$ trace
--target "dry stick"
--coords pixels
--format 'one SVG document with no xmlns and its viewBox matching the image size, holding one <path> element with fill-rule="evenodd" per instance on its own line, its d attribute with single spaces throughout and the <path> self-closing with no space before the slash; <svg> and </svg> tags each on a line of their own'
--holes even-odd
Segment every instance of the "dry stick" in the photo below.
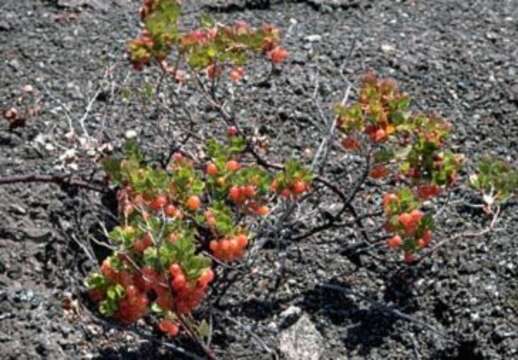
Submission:
<svg viewBox="0 0 518 360">
<path fill-rule="evenodd" d="M 86 128 L 85 122 L 88 116 L 92 109 L 93 105 L 95 101 L 98 97 L 101 94 L 102 90 L 98 90 L 90 100 L 82 117 L 79 121 L 79 123 L 84 134 L 88 138 L 90 138 L 89 134 Z"/>
<path fill-rule="evenodd" d="M 340 212 L 337 215 L 335 221 L 342 215 L 345 210 L 349 210 L 354 218 L 358 217 L 356 210 L 351 203 L 367 177 L 370 170 L 370 151 L 365 172 L 357 183 L 348 197 L 337 187 L 324 178 L 320 176 L 315 177 L 314 180 L 323 184 L 342 199 L 344 205 Z M 206 89 L 198 75 L 195 76 L 202 91 L 206 95 L 206 99 L 211 105 L 217 109 L 227 123 L 233 125 L 240 132 L 239 124 L 237 122 L 224 108 Z M 251 154 L 261 167 L 279 170 L 283 169 L 282 165 L 270 163 L 261 157 L 255 150 L 252 144 L 248 141 L 246 141 L 246 151 Z M 362 231 L 364 238 L 369 239 L 364 229 Z M 363 225 L 357 221 L 357 224 L 363 229 Z M 347 98 L 348 96 L 348 92 L 346 92 Z"/>
<path fill-rule="evenodd" d="M 0 185 L 14 184 L 19 183 L 53 183 L 62 186 L 70 186 L 82 188 L 98 192 L 103 193 L 108 191 L 106 187 L 99 186 L 86 182 L 82 180 L 72 178 L 72 175 L 50 175 L 32 174 L 27 175 L 9 176 L 0 178 Z"/>
<path fill-rule="evenodd" d="M 321 155 L 322 153 L 323 155 L 322 163 L 320 165 L 320 170 L 324 167 L 327 161 L 329 150 L 330 145 L 332 142 L 336 129 L 337 122 L 339 117 L 335 116 L 331 122 L 330 127 L 329 125 L 328 135 L 323 138 L 321 143 L 315 155 L 311 167 L 313 171 L 317 165 Z M 325 116 L 321 107 L 317 100 L 315 100 L 315 104 L 317 108 L 319 114 L 322 120 L 326 122 Z M 346 91 L 343 99 L 341 103 L 344 106 L 350 95 L 351 85 L 349 85 Z"/>
<path fill-rule="evenodd" d="M 484 229 L 480 231 L 475 233 L 469 232 L 461 233 L 449 238 L 447 238 L 439 242 L 426 253 L 424 254 L 413 263 L 416 264 L 420 262 L 426 258 L 430 256 L 435 252 L 441 247 L 448 243 L 448 242 L 456 240 L 460 238 L 473 238 L 480 237 L 494 230 L 494 226 L 495 226 L 499 216 L 500 212 L 500 207 L 497 207 L 491 222 L 489 226 Z"/>
<path fill-rule="evenodd" d="M 348 295 L 355 296 L 369 303 L 378 308 L 382 311 L 390 314 L 401 319 L 414 323 L 435 333 L 446 339 L 453 341 L 449 336 L 438 330 L 431 325 L 399 310 L 394 306 L 383 304 L 366 296 L 367 295 L 360 294 L 351 289 L 346 288 L 341 286 L 329 284 L 322 284 L 321 287 L 336 291 L 341 292 Z"/>
</svg>

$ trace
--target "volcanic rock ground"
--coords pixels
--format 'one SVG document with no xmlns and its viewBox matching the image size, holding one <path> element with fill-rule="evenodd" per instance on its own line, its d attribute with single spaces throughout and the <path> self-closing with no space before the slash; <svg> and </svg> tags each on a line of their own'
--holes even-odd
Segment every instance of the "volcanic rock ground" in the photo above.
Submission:
<svg viewBox="0 0 518 360">
<path fill-rule="evenodd" d="M 354 228 L 334 229 L 297 242 L 286 239 L 325 219 L 316 215 L 287 225 L 277 246 L 268 246 L 256 255 L 252 273 L 240 274 L 221 300 L 200 311 L 200 317 L 211 313 L 214 325 L 213 348 L 220 359 L 273 359 L 280 354 L 279 338 L 301 316 L 313 324 L 321 338 L 321 359 L 518 359 L 518 205 L 512 200 L 504 209 L 493 231 L 481 237 L 457 237 L 417 266 L 407 271 L 397 255 L 379 246 L 355 256 L 345 250 L 361 239 Z M 349 82 L 355 91 L 361 74 L 368 69 L 397 79 L 402 89 L 414 97 L 414 109 L 439 113 L 453 123 L 455 136 L 450 140 L 456 150 L 468 156 L 464 178 L 482 154 L 498 155 L 516 164 L 518 144 L 518 0 L 375 0 L 309 0 L 305 1 L 185 1 L 188 25 L 203 11 L 222 21 L 244 19 L 255 25 L 270 21 L 282 29 L 284 42 L 291 55 L 281 74 L 261 87 L 245 81 L 243 95 L 235 101 L 245 125 L 271 138 L 272 159 L 317 146 L 325 130 L 313 99 L 326 111 L 342 99 Z M 0 111 L 15 106 L 34 110 L 24 126 L 10 131 L 7 122 L 0 120 L 0 176 L 55 172 L 62 149 L 48 145 L 68 132 L 65 106 L 76 127 L 98 88 L 84 125 L 94 136 L 106 131 L 115 144 L 127 129 L 136 129 L 151 150 L 167 149 L 169 139 L 159 134 L 168 126 L 162 109 L 142 94 L 157 82 L 153 72 L 134 73 L 126 63 L 125 42 L 138 33 L 137 0 L 3 0 L 0 4 Z M 0 359 L 175 359 L 184 357 L 144 335 L 96 321 L 82 294 L 81 278 L 94 266 L 79 244 L 95 231 L 106 203 L 97 193 L 60 188 L 50 184 L 19 184 L 0 187 Z M 464 205 L 478 201 L 475 193 L 460 185 L 441 206 L 436 242 L 469 231 L 476 232 L 487 227 L 490 220 L 480 212 Z M 333 179 L 347 190 L 358 161 L 332 151 L 327 169 Z M 208 119 L 208 126 L 197 128 L 202 137 L 214 131 L 217 117 L 208 107 L 196 108 L 197 98 L 187 93 L 187 104 Z M 363 214 L 380 199 L 365 189 L 354 204 Z M 332 211 L 334 199 L 325 195 L 317 212 Z M 194 345 L 182 340 L 176 343 L 203 356 Z M 332 286 L 355 291 L 357 297 L 333 290 Z M 274 290 L 274 279 L 281 277 L 280 286 Z M 257 74 L 268 70 L 260 66 Z M 282 263 L 286 272 L 278 273 Z"/>
</svg>

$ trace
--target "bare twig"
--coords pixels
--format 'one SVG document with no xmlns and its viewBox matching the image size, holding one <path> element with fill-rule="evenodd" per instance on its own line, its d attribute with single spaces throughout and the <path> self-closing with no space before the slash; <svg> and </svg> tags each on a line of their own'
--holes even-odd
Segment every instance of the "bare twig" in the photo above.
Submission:
<svg viewBox="0 0 518 360">
<path fill-rule="evenodd" d="M 462 238 L 475 238 L 483 236 L 493 231 L 496 224 L 498 220 L 500 213 L 500 207 L 497 207 L 494 213 L 494 215 L 489 226 L 480 231 L 476 232 L 467 232 L 461 233 L 443 240 L 438 243 L 428 251 L 417 259 L 414 263 L 415 264 L 420 262 L 434 253 L 440 248 L 446 244 L 452 241 Z"/>
</svg>

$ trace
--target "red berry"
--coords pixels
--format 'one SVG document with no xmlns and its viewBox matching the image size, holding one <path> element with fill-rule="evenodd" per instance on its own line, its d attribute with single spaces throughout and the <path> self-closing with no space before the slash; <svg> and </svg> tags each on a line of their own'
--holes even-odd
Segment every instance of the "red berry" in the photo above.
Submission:
<svg viewBox="0 0 518 360">
<path fill-rule="evenodd" d="M 226 166 L 227 170 L 234 172 L 235 171 L 239 170 L 240 166 L 239 162 L 238 162 L 234 160 L 231 160 L 227 162 Z"/>
<path fill-rule="evenodd" d="M 246 185 L 248 186 L 243 187 L 243 191 L 242 191 L 245 197 L 250 198 L 256 195 L 256 190 L 255 186 L 251 185 Z"/>
<path fill-rule="evenodd" d="M 280 195 L 285 198 L 287 199 L 291 197 L 292 193 L 291 192 L 288 188 L 284 188 L 286 189 L 282 190 Z"/>
<path fill-rule="evenodd" d="M 360 148 L 360 144 L 358 140 L 350 135 L 342 140 L 342 146 L 347 150 L 357 150 Z"/>
<path fill-rule="evenodd" d="M 184 157 L 181 153 L 177 152 L 173 154 L 173 158 L 174 162 L 179 163 L 183 161 Z"/>
<path fill-rule="evenodd" d="M 177 209 L 174 205 L 170 204 L 168 204 L 165 208 L 164 210 L 165 214 L 169 217 L 175 217 L 177 214 Z"/>
<path fill-rule="evenodd" d="M 225 239 L 220 242 L 220 248 L 223 253 L 228 253 L 230 248 L 230 241 L 227 239 Z"/>
<path fill-rule="evenodd" d="M 164 319 L 160 321 L 159 325 L 159 329 L 163 332 L 173 337 L 177 335 L 179 331 L 178 325 L 177 325 L 170 320 Z"/>
<path fill-rule="evenodd" d="M 378 179 L 383 178 L 387 176 L 389 172 L 385 165 L 377 165 L 373 167 L 369 173 L 369 177 L 370 176 L 373 178 Z"/>
<path fill-rule="evenodd" d="M 93 302 L 99 302 L 103 300 L 104 300 L 105 296 L 104 292 L 103 292 L 99 289 L 92 289 L 88 291 L 88 295 Z"/>
<path fill-rule="evenodd" d="M 209 246 L 210 250 L 214 253 L 218 253 L 220 250 L 220 243 L 216 240 L 212 240 L 209 244 Z"/>
<path fill-rule="evenodd" d="M 214 280 L 214 272 L 210 269 L 208 269 L 204 272 L 203 272 L 198 281 L 203 286 L 201 287 L 205 287 Z"/>
<path fill-rule="evenodd" d="M 213 163 L 209 163 L 206 170 L 208 175 L 212 176 L 216 176 L 218 172 L 217 166 Z"/>
<path fill-rule="evenodd" d="M 233 137 L 237 135 L 238 133 L 238 131 L 236 127 L 234 126 L 230 126 L 227 130 L 227 134 L 229 137 Z"/>
<path fill-rule="evenodd" d="M 415 229 L 415 223 L 412 216 L 408 213 L 403 213 L 399 215 L 399 221 L 403 226 L 404 227 L 406 232 L 409 233 L 413 232 Z"/>
<path fill-rule="evenodd" d="M 407 252 L 405 252 L 404 255 L 404 259 L 405 263 L 410 264 L 414 262 L 415 261 L 415 257 L 413 253 Z"/>
<path fill-rule="evenodd" d="M 228 251 L 230 255 L 235 256 L 239 253 L 241 249 L 238 239 L 235 237 L 229 240 L 229 249 Z"/>
<path fill-rule="evenodd" d="M 292 189 L 295 194 L 300 194 L 306 191 L 306 184 L 305 182 L 301 180 L 298 180 L 293 184 Z"/>
<path fill-rule="evenodd" d="M 246 235 L 244 234 L 240 234 L 239 236 L 238 234 L 236 238 L 238 243 L 239 249 L 245 249 L 248 244 L 248 239 Z"/>
<path fill-rule="evenodd" d="M 158 196 L 154 198 L 152 202 L 150 203 L 150 207 L 155 210 L 159 210 L 165 207 L 166 206 L 168 201 L 166 196 L 162 195 L 158 195 Z"/>
<path fill-rule="evenodd" d="M 183 272 L 179 264 L 175 263 L 170 266 L 169 270 L 173 278 L 174 277 L 175 277 L 183 273 Z"/>
<path fill-rule="evenodd" d="M 241 80 L 245 73 L 245 71 L 243 67 L 239 67 L 232 69 L 230 73 L 230 79 L 235 82 L 239 82 Z"/>
<path fill-rule="evenodd" d="M 181 273 L 175 276 L 172 282 L 172 285 L 174 289 L 178 291 L 184 289 L 187 283 L 185 276 Z"/>
<path fill-rule="evenodd" d="M 412 218 L 412 219 L 416 224 L 420 222 L 424 215 L 423 212 L 417 209 L 414 209 L 410 214 L 410 215 Z"/>
<path fill-rule="evenodd" d="M 279 64 L 283 62 L 287 59 L 288 55 L 288 51 L 278 46 L 268 52 L 267 57 L 275 64 Z"/>
<path fill-rule="evenodd" d="M 374 133 L 373 138 L 374 142 L 378 143 L 382 141 L 386 138 L 386 131 L 383 129 L 379 129 Z"/>
<path fill-rule="evenodd" d="M 235 203 L 239 203 L 241 198 L 241 191 L 239 187 L 237 186 L 232 186 L 229 191 L 229 198 Z"/>
</svg>

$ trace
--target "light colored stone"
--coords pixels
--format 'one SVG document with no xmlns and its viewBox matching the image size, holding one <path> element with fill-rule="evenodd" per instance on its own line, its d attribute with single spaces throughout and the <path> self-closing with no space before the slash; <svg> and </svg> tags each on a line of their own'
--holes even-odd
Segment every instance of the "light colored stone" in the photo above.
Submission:
<svg viewBox="0 0 518 360">
<path fill-rule="evenodd" d="M 323 338 L 314 325 L 307 314 L 303 314 L 296 323 L 295 323 L 280 334 L 280 350 L 287 360 L 319 360 L 321 357 L 323 349 Z"/>
</svg>

